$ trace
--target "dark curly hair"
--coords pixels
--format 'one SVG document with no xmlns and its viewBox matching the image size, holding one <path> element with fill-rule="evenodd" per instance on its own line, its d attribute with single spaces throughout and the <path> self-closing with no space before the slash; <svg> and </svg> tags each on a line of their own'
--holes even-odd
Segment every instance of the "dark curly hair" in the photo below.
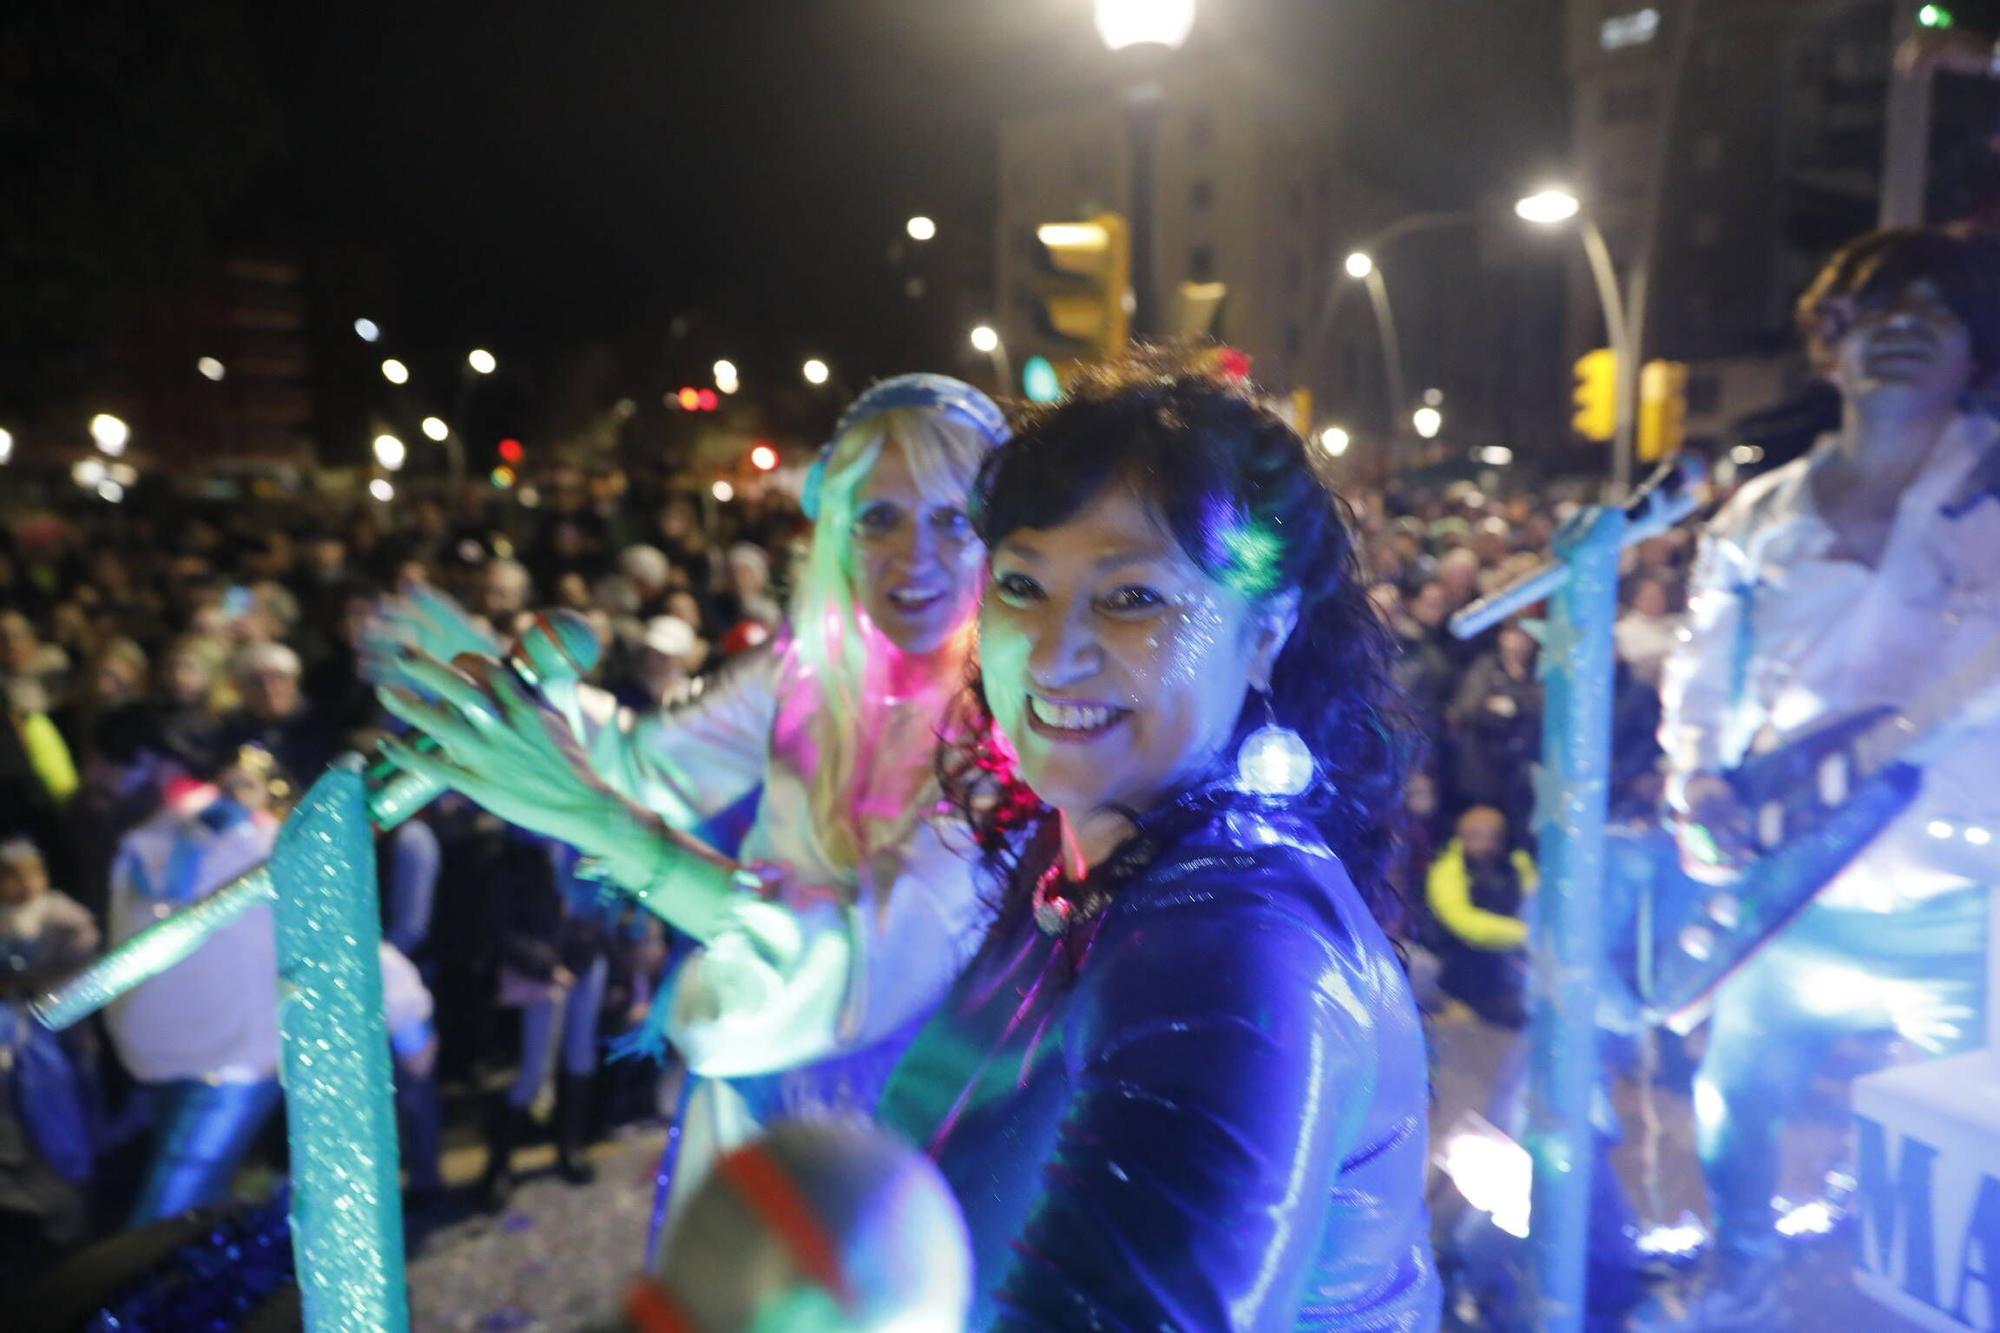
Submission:
<svg viewBox="0 0 2000 1333">
<path fill-rule="evenodd" d="M 1299 804 L 1341 860 L 1385 930 L 1396 935 L 1404 913 L 1385 872 L 1400 831 L 1404 777 L 1417 756 L 1419 735 L 1391 678 L 1393 650 L 1387 631 L 1367 597 L 1351 510 L 1322 477 L 1302 437 L 1242 384 L 1207 372 L 1183 353 L 1147 350 L 1089 371 L 1062 401 L 1025 413 L 1012 440 L 988 457 L 975 483 L 970 508 L 977 533 L 991 549 L 1019 528 L 1049 528 L 1067 521 L 1115 484 L 1129 484 L 1150 501 L 1182 549 L 1203 572 L 1259 601 L 1296 593 L 1299 616 L 1273 667 L 1269 701 L 1278 721 L 1298 732 L 1313 753 L 1321 780 Z M 985 864 L 1000 886 L 1002 924 L 1025 911 L 1035 874 L 1056 856 L 1058 839 L 1054 816 L 1015 773 L 1010 749 L 994 724 L 975 662 L 968 688 L 951 709 L 937 759 L 944 795 L 968 821 Z M 1266 718 L 1261 700 L 1249 696 L 1221 761 L 1232 766 L 1238 743 Z"/>
</svg>

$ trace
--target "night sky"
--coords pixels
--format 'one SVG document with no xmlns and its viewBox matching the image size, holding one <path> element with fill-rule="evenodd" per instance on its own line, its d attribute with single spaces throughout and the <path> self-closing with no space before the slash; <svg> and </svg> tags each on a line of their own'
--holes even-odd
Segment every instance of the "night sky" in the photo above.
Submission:
<svg viewBox="0 0 2000 1333">
<path fill-rule="evenodd" d="M 747 0 L 718 4 L 593 3 L 261 5 L 246 16 L 264 80 L 282 115 L 285 142 L 224 225 L 235 237 L 356 241 L 391 263 L 400 345 L 444 356 L 475 341 L 543 362 L 585 344 L 661 337 L 661 376 L 694 376 L 716 355 L 733 355 L 750 380 L 795 370 L 808 350 L 872 374 L 885 346 L 870 333 L 899 317 L 900 280 L 886 256 L 913 211 L 988 247 L 996 118 L 1092 93 L 1113 76 L 1083 0 Z M 1348 164 L 1419 206 L 1460 205 L 1559 163 L 1563 133 L 1558 0 L 1202 0 L 1205 38 L 1244 45 L 1290 76 L 1327 81 L 1339 96 Z M 664 333 L 678 315 L 689 333 L 669 346 Z"/>
</svg>

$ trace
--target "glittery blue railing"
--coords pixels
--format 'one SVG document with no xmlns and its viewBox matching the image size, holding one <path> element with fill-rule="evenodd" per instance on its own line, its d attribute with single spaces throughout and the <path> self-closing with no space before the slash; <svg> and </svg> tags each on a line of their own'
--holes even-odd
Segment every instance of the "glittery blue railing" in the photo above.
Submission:
<svg viewBox="0 0 2000 1333">
<path fill-rule="evenodd" d="M 1531 1052 L 1527 1147 L 1533 1161 L 1530 1232 L 1533 1327 L 1550 1333 L 1583 1329 L 1593 1145 L 1590 1111 L 1598 1070 L 1596 1011 L 1603 951 L 1603 896 L 1614 658 L 1612 631 L 1617 612 L 1619 553 L 1624 546 L 1653 535 L 1691 512 L 1702 470 L 1692 459 L 1665 469 L 1628 507 L 1586 508 L 1555 534 L 1555 563 L 1453 618 L 1451 630 L 1465 639 L 1545 597 L 1551 606 L 1541 632 L 1540 671 L 1545 687 L 1542 765 L 1535 772 L 1535 826 L 1543 885 L 1532 901 L 1529 940 L 1533 986 L 1529 1033 Z"/>
<path fill-rule="evenodd" d="M 281 991 L 282 1066 L 292 1167 L 294 1249 L 305 1324 L 314 1333 L 359 1333 L 363 1330 L 404 1330 L 408 1325 L 392 1068 L 379 962 L 380 937 L 373 838 L 364 783 L 357 766 L 337 765 L 320 778 L 282 830 L 270 866 L 278 890 L 275 912 Z"/>
</svg>

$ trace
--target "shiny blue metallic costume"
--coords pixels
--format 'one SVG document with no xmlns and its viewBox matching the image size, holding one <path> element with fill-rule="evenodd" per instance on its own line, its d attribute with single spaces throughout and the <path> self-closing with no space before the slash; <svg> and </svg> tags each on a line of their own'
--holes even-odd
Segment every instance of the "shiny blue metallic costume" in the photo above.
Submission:
<svg viewBox="0 0 2000 1333">
<path fill-rule="evenodd" d="M 881 1120 L 931 1150 L 963 1208 L 973 1243 L 977 1291 L 972 1328 L 1433 1329 L 1439 1304 L 1424 1198 L 1428 1072 L 1420 1023 L 1398 958 L 1342 867 L 1314 830 L 1297 816 L 1236 796 L 1177 822 L 1141 826 L 1139 861 L 1101 916 L 1052 938 L 1023 910 L 1005 917 L 900 1063 L 882 1100 Z"/>
</svg>

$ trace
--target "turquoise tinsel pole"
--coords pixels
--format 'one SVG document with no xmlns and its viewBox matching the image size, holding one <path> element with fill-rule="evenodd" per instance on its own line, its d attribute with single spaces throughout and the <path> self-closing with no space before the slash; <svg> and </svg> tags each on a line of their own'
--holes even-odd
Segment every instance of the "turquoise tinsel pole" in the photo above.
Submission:
<svg viewBox="0 0 2000 1333">
<path fill-rule="evenodd" d="M 1530 936 L 1533 985 L 1528 1149 L 1534 1161 L 1530 1231 L 1537 1327 L 1555 1332 L 1583 1329 L 1593 1143 L 1590 1110 L 1599 1068 L 1595 1020 L 1603 946 L 1602 912 L 1613 674 L 1612 625 L 1616 615 L 1619 555 L 1628 525 L 1622 509 L 1587 509 L 1557 535 L 1556 552 L 1569 574 L 1553 599 L 1540 661 L 1545 687 L 1543 766 L 1538 775 L 1537 836 L 1545 887 L 1535 896 Z"/>
<path fill-rule="evenodd" d="M 372 836 L 362 775 L 354 766 L 337 765 L 320 778 L 282 830 L 271 864 L 281 985 L 282 1070 L 293 1173 L 292 1226 L 305 1326 L 313 1333 L 402 1332 L 408 1325 L 392 1073 L 379 963 L 379 925 Z"/>
</svg>

